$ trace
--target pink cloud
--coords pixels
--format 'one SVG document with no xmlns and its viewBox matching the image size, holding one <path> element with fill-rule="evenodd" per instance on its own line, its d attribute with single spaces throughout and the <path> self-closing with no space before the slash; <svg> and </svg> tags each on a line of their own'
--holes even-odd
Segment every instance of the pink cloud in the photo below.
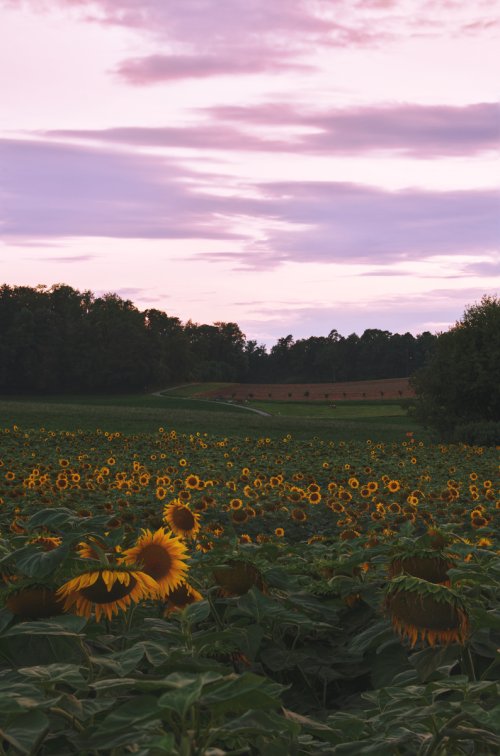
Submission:
<svg viewBox="0 0 500 756">
<path fill-rule="evenodd" d="M 116 73 L 130 84 L 141 85 L 191 78 L 205 78 L 223 75 L 248 74 L 253 75 L 264 72 L 276 72 L 294 70 L 307 70 L 311 68 L 292 61 L 284 54 L 258 56 L 253 52 L 247 55 L 176 55 L 153 55 L 137 58 L 133 58 L 122 61 L 116 69 Z"/>
<path fill-rule="evenodd" d="M 221 183 L 221 178 L 188 170 L 165 158 L 39 142 L 0 140 L 2 211 L 3 232 L 7 238 L 92 237 L 155 239 L 224 239 L 236 242 L 233 252 L 200 252 L 195 259 L 222 260 L 240 268 L 267 269 L 286 261 L 331 263 L 338 262 L 386 264 L 403 260 L 420 260 L 437 255 L 449 256 L 490 252 L 498 246 L 498 194 L 492 190 L 445 191 L 437 192 L 412 189 L 391 192 L 378 188 L 344 182 L 312 181 L 270 182 L 253 185 L 253 196 L 241 196 L 236 185 L 225 196 L 204 192 L 203 187 Z M 259 227 L 259 240 L 255 242 L 252 227 Z"/>
<path fill-rule="evenodd" d="M 237 238 L 216 215 L 217 206 L 211 200 L 190 188 L 189 183 L 200 176 L 184 168 L 180 169 L 174 161 L 155 157 L 33 141 L 0 139 L 0 192 L 3 196 L 2 209 L 2 230 L 6 237 L 51 237 L 96 236 L 119 238 Z"/>
<path fill-rule="evenodd" d="M 339 109 L 317 112 L 313 112 L 283 103 L 270 103 L 249 107 L 215 107 L 202 112 L 211 116 L 211 121 L 184 127 L 121 127 L 99 130 L 57 130 L 46 132 L 46 136 L 59 138 L 90 139 L 99 142 L 146 146 L 179 147 L 212 150 L 237 151 L 286 152 L 325 155 L 355 155 L 377 151 L 393 151 L 415 158 L 428 158 L 432 156 L 470 155 L 497 149 L 499 141 L 498 105 L 494 103 L 479 103 L 461 107 L 402 104 Z M 282 126 L 285 130 L 291 126 L 311 127 L 311 133 L 291 136 L 287 132 L 280 136 L 277 129 Z M 273 127 L 272 137 L 263 137 L 249 132 L 255 126 Z"/>
</svg>

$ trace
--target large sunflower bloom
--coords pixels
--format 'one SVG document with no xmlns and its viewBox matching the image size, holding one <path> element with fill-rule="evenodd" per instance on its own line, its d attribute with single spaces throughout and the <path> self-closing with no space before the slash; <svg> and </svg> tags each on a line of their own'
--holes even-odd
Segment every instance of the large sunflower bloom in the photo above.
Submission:
<svg viewBox="0 0 500 756">
<path fill-rule="evenodd" d="M 182 537 L 195 537 L 200 530 L 199 513 L 193 511 L 179 500 L 174 500 L 164 508 L 163 517 L 175 535 Z"/>
<path fill-rule="evenodd" d="M 180 538 L 173 536 L 161 527 L 154 533 L 148 529 L 143 529 L 142 534 L 137 540 L 135 546 L 123 551 L 123 562 L 128 565 L 136 563 L 141 564 L 144 572 L 156 581 L 158 594 L 162 598 L 185 581 L 188 566 L 185 561 L 189 558 L 186 553 L 187 548 Z"/>
<path fill-rule="evenodd" d="M 59 588 L 56 594 L 58 598 L 64 600 L 64 611 L 68 612 L 72 610 L 78 615 L 89 618 L 94 610 L 97 622 L 103 615 L 110 620 L 119 609 L 126 610 L 132 602 L 136 603 L 144 598 L 148 598 L 156 594 L 158 586 L 155 580 L 145 573 L 137 570 L 130 570 L 125 567 L 109 567 L 87 571 L 72 579 Z"/>
</svg>

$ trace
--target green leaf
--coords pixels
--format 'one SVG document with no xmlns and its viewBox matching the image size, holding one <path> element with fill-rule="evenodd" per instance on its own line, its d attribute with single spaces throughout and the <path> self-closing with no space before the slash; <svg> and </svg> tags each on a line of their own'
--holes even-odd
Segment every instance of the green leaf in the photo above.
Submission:
<svg viewBox="0 0 500 756">
<path fill-rule="evenodd" d="M 14 615 L 7 609 L 3 607 L 0 611 L 0 633 L 10 625 L 14 618 Z"/>
<path fill-rule="evenodd" d="M 282 733 L 289 733 L 296 736 L 300 731 L 303 722 L 296 719 L 292 716 L 282 716 L 274 712 L 268 712 L 261 710 L 251 710 L 246 712 L 238 718 L 226 720 L 221 729 L 228 731 L 231 734 L 238 735 L 253 736 L 257 734 L 268 735 Z M 308 719 L 297 716 L 301 720 Z M 325 730 L 331 730 L 326 725 Z M 292 711 L 287 714 L 293 715 Z"/>
<path fill-rule="evenodd" d="M 86 682 L 81 672 L 81 668 L 77 665 L 72 664 L 55 663 L 51 664 L 20 668 L 18 671 L 19 674 L 37 681 L 41 683 L 64 683 L 76 689 L 86 687 Z"/>
<path fill-rule="evenodd" d="M 377 646 L 393 636 L 390 626 L 387 620 L 381 620 L 368 627 L 367 629 L 355 636 L 348 646 L 348 652 L 353 655 L 363 655 L 369 649 Z"/>
<path fill-rule="evenodd" d="M 140 695 L 130 699 L 113 710 L 102 722 L 101 729 L 107 731 L 119 730 L 123 729 L 127 730 L 139 724 L 158 717 L 157 699 L 153 696 L 149 695 Z"/>
<path fill-rule="evenodd" d="M 450 668 L 454 666 L 458 660 L 460 653 L 456 646 L 445 646 L 441 648 L 427 648 L 410 656 L 409 663 L 416 669 L 418 676 L 420 682 L 428 682 L 438 670 L 446 666 Z"/>
<path fill-rule="evenodd" d="M 98 657 L 92 656 L 90 661 L 95 665 L 108 670 L 119 677 L 124 677 L 137 668 L 145 653 L 143 644 L 137 644 L 126 650 Z"/>
<path fill-rule="evenodd" d="M 85 618 L 73 615 L 63 615 L 63 616 L 47 621 L 38 620 L 30 622 L 25 622 L 19 623 L 2 633 L 2 638 L 15 637 L 26 635 L 57 636 L 71 636 L 76 637 L 81 636 L 81 631 L 88 622 Z"/>
<path fill-rule="evenodd" d="M 42 579 L 57 569 L 64 561 L 67 557 L 71 545 L 67 542 L 52 550 L 48 551 L 44 551 L 35 545 L 29 545 L 12 554 L 12 559 L 17 569 L 25 575 L 32 578 Z"/>
<path fill-rule="evenodd" d="M 262 677 L 249 673 L 245 673 L 239 677 L 233 676 L 228 680 L 223 680 L 215 684 L 211 690 L 203 695 L 202 703 L 216 713 L 247 711 L 248 709 L 277 708 L 280 704 L 279 696 L 284 688 L 280 685 Z"/>
<path fill-rule="evenodd" d="M 381 688 L 391 684 L 395 676 L 408 669 L 409 667 L 407 652 L 401 645 L 398 640 L 394 640 L 391 644 L 386 646 L 382 652 L 375 655 L 371 662 L 371 679 L 373 687 L 377 688 Z"/>
<path fill-rule="evenodd" d="M 50 725 L 49 720 L 43 711 L 35 710 L 18 715 L 7 727 L 2 730 L 0 726 L 0 735 L 17 750 L 21 753 L 29 755 L 35 752 L 39 744 L 49 729 Z"/>
<path fill-rule="evenodd" d="M 185 607 L 182 611 L 183 618 L 187 620 L 191 625 L 195 625 L 207 619 L 210 614 L 210 606 L 207 600 L 199 601 Z"/>
<path fill-rule="evenodd" d="M 158 643 L 151 641 L 145 641 L 136 645 L 142 648 L 149 663 L 156 669 L 160 667 L 168 661 L 170 657 L 170 653 L 164 644 Z"/>
<path fill-rule="evenodd" d="M 158 700 L 158 707 L 173 711 L 183 719 L 192 705 L 200 699 L 204 685 L 203 676 L 200 677 L 174 690 L 171 690 L 163 694 Z"/>
<path fill-rule="evenodd" d="M 75 519 L 75 515 L 72 510 L 62 507 L 53 507 L 49 508 L 45 508 L 35 513 L 28 521 L 28 528 L 31 530 L 40 527 L 48 528 L 50 530 L 63 529 Z"/>
</svg>

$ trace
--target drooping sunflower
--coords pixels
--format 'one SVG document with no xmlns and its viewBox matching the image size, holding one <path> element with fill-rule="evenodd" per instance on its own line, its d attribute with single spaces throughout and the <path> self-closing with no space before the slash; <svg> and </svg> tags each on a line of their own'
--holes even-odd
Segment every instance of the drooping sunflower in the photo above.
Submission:
<svg viewBox="0 0 500 756">
<path fill-rule="evenodd" d="M 200 529 L 200 524 L 199 522 L 200 516 L 198 512 L 193 512 L 189 507 L 178 500 L 174 500 L 164 508 L 163 517 L 175 535 L 186 538 L 187 537 L 192 538 L 196 536 Z"/>
<path fill-rule="evenodd" d="M 252 564 L 243 560 L 231 559 L 224 564 L 217 567 L 212 571 L 216 582 L 220 587 L 221 594 L 225 596 L 240 596 L 246 593 L 255 585 L 262 592 L 264 585 L 260 571 Z"/>
<path fill-rule="evenodd" d="M 148 529 L 143 529 L 142 534 L 137 540 L 135 546 L 123 551 L 123 562 L 128 565 L 135 564 L 140 564 L 143 571 L 157 583 L 158 596 L 163 597 L 176 588 L 184 581 L 188 568 L 186 562 L 188 558 L 186 546 L 180 538 L 165 532 L 164 528 L 161 527 L 154 533 Z"/>
<path fill-rule="evenodd" d="M 137 570 L 132 570 L 124 566 L 113 566 L 87 571 L 68 581 L 56 591 L 56 595 L 59 599 L 64 600 L 64 612 L 74 611 L 78 615 L 89 618 L 94 611 L 97 622 L 103 615 L 110 620 L 120 610 L 126 610 L 131 603 L 155 596 L 158 590 L 158 584 L 154 579 L 144 572 Z"/>
<path fill-rule="evenodd" d="M 468 616 L 463 603 L 457 593 L 448 587 L 414 577 L 399 576 L 390 582 L 387 590 L 385 602 L 385 611 L 389 615 L 394 628 L 401 638 L 408 638 L 413 648 L 419 640 L 433 646 L 437 643 L 445 645 L 452 643 L 464 644 L 469 634 L 469 625 Z"/>
<path fill-rule="evenodd" d="M 15 585 L 6 598 L 5 603 L 6 607 L 15 615 L 23 620 L 30 619 L 39 619 L 61 614 L 63 613 L 63 606 L 61 600 L 57 597 L 53 586 L 36 583 L 33 583 L 20 586 Z"/>
</svg>

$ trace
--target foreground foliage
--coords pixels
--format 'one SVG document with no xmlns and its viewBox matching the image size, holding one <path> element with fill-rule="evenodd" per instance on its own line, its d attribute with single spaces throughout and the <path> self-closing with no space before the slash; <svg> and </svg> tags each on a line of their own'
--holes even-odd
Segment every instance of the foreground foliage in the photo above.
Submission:
<svg viewBox="0 0 500 756">
<path fill-rule="evenodd" d="M 500 506 L 493 484 L 498 462 L 496 449 L 455 445 L 428 445 L 409 436 L 403 444 L 296 441 L 292 437 L 234 439 L 169 431 L 133 436 L 111 433 L 26 431 L 13 427 L 0 433 L 0 566 L 3 583 L 0 616 L 0 741 L 4 753 L 41 754 L 236 754 L 494 754 L 500 749 L 500 565 L 498 533 Z"/>
</svg>

